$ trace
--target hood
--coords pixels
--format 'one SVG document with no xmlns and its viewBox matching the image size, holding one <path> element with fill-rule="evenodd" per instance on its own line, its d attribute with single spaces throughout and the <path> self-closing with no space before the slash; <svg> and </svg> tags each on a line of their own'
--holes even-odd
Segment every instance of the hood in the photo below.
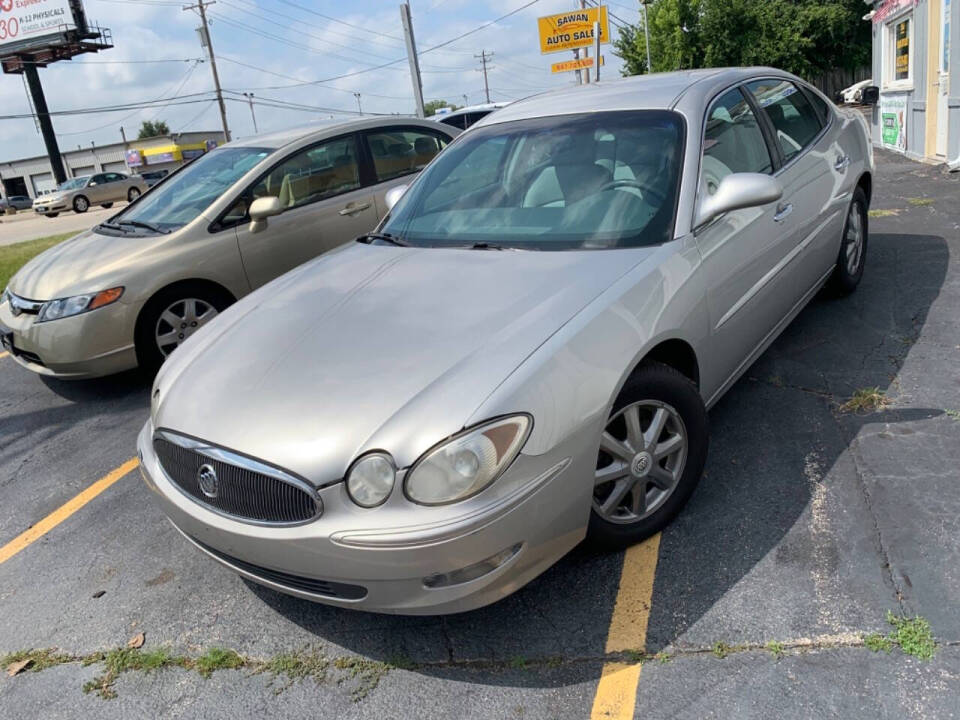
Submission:
<svg viewBox="0 0 960 720">
<path fill-rule="evenodd" d="M 430 446 L 463 428 L 467 419 L 509 374 L 577 312 L 652 251 L 648 249 L 614 251 L 534 252 L 396 248 L 358 244 L 318 259 L 264 287 L 223 314 L 172 356 L 158 377 L 159 400 L 154 425 L 190 435 L 282 467 L 320 485 L 341 479 L 352 460 L 369 449 L 391 452 L 400 468 L 408 465 Z"/>
<path fill-rule="evenodd" d="M 98 291 L 125 284 L 123 273 L 124 267 L 137 256 L 153 247 L 160 238 L 151 236 L 133 236 L 117 237 L 98 234 L 91 230 L 58 244 L 33 258 L 18 271 L 9 283 L 9 289 L 16 294 L 27 299 L 43 301 L 79 294 Z"/>
</svg>

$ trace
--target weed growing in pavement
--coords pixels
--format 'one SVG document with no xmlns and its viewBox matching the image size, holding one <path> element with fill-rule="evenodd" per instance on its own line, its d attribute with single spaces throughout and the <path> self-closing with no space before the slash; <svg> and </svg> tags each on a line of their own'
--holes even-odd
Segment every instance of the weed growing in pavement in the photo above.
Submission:
<svg viewBox="0 0 960 720">
<path fill-rule="evenodd" d="M 286 683 L 274 691 L 278 694 L 295 683 L 309 677 L 314 679 L 317 684 L 321 684 L 327 679 L 329 660 L 322 654 L 305 650 L 289 653 L 280 653 L 263 662 L 254 670 L 254 674 L 266 673 L 272 676 L 270 683 L 281 676 L 286 679 Z"/>
<path fill-rule="evenodd" d="M 935 200 L 931 198 L 925 198 L 916 197 L 912 198 L 907 198 L 907 202 L 911 205 L 916 206 L 929 206 L 934 204 Z"/>
<path fill-rule="evenodd" d="M 666 664 L 672 659 L 670 655 L 664 651 L 660 651 L 654 655 L 653 658 L 662 664 Z"/>
<path fill-rule="evenodd" d="M 248 664 L 246 660 L 235 651 L 230 649 L 212 648 L 199 657 L 194 662 L 194 667 L 201 676 L 208 678 L 215 670 L 234 669 L 238 669 Z"/>
<path fill-rule="evenodd" d="M 874 652 L 884 652 L 889 653 L 892 651 L 893 643 L 889 638 L 878 633 L 873 633 L 863 637 L 865 647 Z"/>
<path fill-rule="evenodd" d="M 765 649 L 775 656 L 775 658 L 780 659 L 784 654 L 784 649 L 783 644 L 777 641 L 770 641 L 765 645 Z"/>
<path fill-rule="evenodd" d="M 720 641 L 715 643 L 712 649 L 712 653 L 718 658 L 722 659 L 728 656 L 733 650 L 733 648 L 724 642 Z"/>
<path fill-rule="evenodd" d="M 646 652 L 632 649 L 628 649 L 623 652 L 626 658 L 631 664 L 641 664 L 647 660 Z"/>
<path fill-rule="evenodd" d="M 852 397 L 838 408 L 841 413 L 854 412 L 860 414 L 882 410 L 889 406 L 890 401 L 879 387 L 863 388 L 856 390 Z"/>
<path fill-rule="evenodd" d="M 71 662 L 75 659 L 70 655 L 58 652 L 52 649 L 41 649 L 37 650 L 23 650 L 0 656 L 0 669 L 7 669 L 11 664 L 26 662 L 22 670 L 37 672 L 62 664 Z"/>
<path fill-rule="evenodd" d="M 527 663 L 524 657 L 520 656 L 515 656 L 510 660 L 509 664 L 511 669 L 520 670 L 526 669 Z"/>
<path fill-rule="evenodd" d="M 357 680 L 357 685 L 351 690 L 351 696 L 354 702 L 362 700 L 379 685 L 380 680 L 393 668 L 387 663 L 356 657 L 346 657 L 334 659 L 334 667 L 346 672 L 347 676 L 337 680 L 337 684 L 341 684 L 348 678 Z"/>
<path fill-rule="evenodd" d="M 888 610 L 887 621 L 894 628 L 888 639 L 897 644 L 904 653 L 922 659 L 930 659 L 935 655 L 936 645 L 929 622 L 925 619 L 919 616 L 908 618 L 904 616 L 896 616 Z"/>
<path fill-rule="evenodd" d="M 960 411 L 948 409 L 944 411 L 946 415 L 950 418 L 955 421 L 960 421 Z"/>
<path fill-rule="evenodd" d="M 872 209 L 868 211 L 868 216 L 872 218 L 879 218 L 897 216 L 900 214 L 900 210 L 896 209 Z"/>
</svg>

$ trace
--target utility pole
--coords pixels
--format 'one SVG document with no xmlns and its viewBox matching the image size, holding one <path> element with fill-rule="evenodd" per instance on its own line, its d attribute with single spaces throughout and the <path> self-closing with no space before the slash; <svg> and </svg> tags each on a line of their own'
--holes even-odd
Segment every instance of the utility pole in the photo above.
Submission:
<svg viewBox="0 0 960 720">
<path fill-rule="evenodd" d="M 125 150 L 129 148 L 128 143 L 124 128 L 121 125 L 120 130 L 120 132 Z"/>
<path fill-rule="evenodd" d="M 410 10 L 409 2 L 403 2 L 400 6 L 400 11 L 404 32 L 416 110 L 417 117 L 424 118 L 425 114 L 423 98 L 422 82 Z"/>
<path fill-rule="evenodd" d="M 591 79 L 590 76 L 590 71 L 587 67 L 582 74 L 582 79 L 584 83 L 589 84 Z M 580 0 L 579 3 L 582 10 L 587 10 L 587 4 L 586 0 Z M 583 49 L 583 58 L 589 58 L 589 49 L 585 47 Z M 580 55 L 577 53 L 577 57 L 579 60 Z"/>
<path fill-rule="evenodd" d="M 66 181 L 66 174 L 43 91 L 39 78 L 36 65 L 32 62 L 24 63 L 24 72 L 31 96 L 51 166 L 52 173 L 58 186 Z"/>
<path fill-rule="evenodd" d="M 254 93 L 242 92 L 243 96 L 247 98 L 248 101 L 254 128 L 254 133 L 257 134 L 258 130 L 255 114 L 253 101 Z"/>
<path fill-rule="evenodd" d="M 482 70 L 484 77 L 486 103 L 491 103 L 490 97 L 488 79 L 488 68 L 487 63 L 488 59 L 492 58 L 493 53 L 487 54 L 483 49 L 480 55 L 474 55 L 475 58 L 481 59 L 482 65 Z"/>
<path fill-rule="evenodd" d="M 357 92 L 353 93 L 355 97 L 357 102 L 359 115 L 363 115 L 361 103 L 361 93 Z"/>
<path fill-rule="evenodd" d="M 600 63 L 601 65 L 600 46 L 601 42 L 600 35 L 600 26 L 599 22 L 594 22 L 593 24 L 595 65 L 595 81 L 599 83 L 600 77 Z"/>
<path fill-rule="evenodd" d="M 464 103 L 464 105 L 465 107 L 469 105 L 468 99 L 468 95 L 467 94 L 463 94 L 462 96 Z"/>
<path fill-rule="evenodd" d="M 641 0 L 641 4 L 643 8 L 643 17 L 645 37 L 645 43 L 647 66 L 647 72 L 648 74 L 652 72 L 650 48 L 650 38 L 649 33 L 647 8 L 648 0 Z"/>
<path fill-rule="evenodd" d="M 216 0 L 198 0 L 196 5 L 183 6 L 183 10 L 198 10 L 202 23 L 200 30 L 201 42 L 208 51 L 222 123 L 224 141 L 229 142 L 231 138 L 227 120 L 226 110 L 217 70 L 214 51 L 209 31 L 209 26 L 206 16 L 206 7 L 210 5 L 215 4 Z"/>
</svg>

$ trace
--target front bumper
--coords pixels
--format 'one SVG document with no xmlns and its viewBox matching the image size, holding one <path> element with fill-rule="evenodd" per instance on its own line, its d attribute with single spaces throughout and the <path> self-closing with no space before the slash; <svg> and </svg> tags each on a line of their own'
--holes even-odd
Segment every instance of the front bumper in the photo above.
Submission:
<svg viewBox="0 0 960 720">
<path fill-rule="evenodd" d="M 36 213 L 41 214 L 47 214 L 53 212 L 62 212 L 71 208 L 64 202 L 57 202 L 59 203 L 52 204 L 34 205 L 33 208 Z"/>
<path fill-rule="evenodd" d="M 153 450 L 153 429 L 149 420 L 137 439 L 143 479 L 174 526 L 196 546 L 217 561 L 250 580 L 288 594 L 321 603 L 385 613 L 408 614 L 444 614 L 470 610 L 487 605 L 513 593 L 556 562 L 584 538 L 589 514 L 591 485 L 580 481 L 587 476 L 571 443 L 563 443 L 555 451 L 534 457 L 520 455 L 498 484 L 509 474 L 523 479 L 510 494 L 485 502 L 482 493 L 471 501 L 443 508 L 420 508 L 402 499 L 399 484 L 387 505 L 365 511 L 350 502 L 342 482 L 319 490 L 325 512 L 313 522 L 293 527 L 263 527 L 213 513 L 181 492 L 164 473 Z M 517 547 L 517 551 L 497 568 L 475 579 L 440 587 L 426 587 L 424 579 L 439 573 L 452 573 Z M 417 524 L 383 523 L 382 518 L 398 518 L 398 513 L 421 521 Z M 394 512 L 383 511 L 396 498 Z M 310 590 L 311 583 L 321 583 L 321 590 Z"/>
<path fill-rule="evenodd" d="M 36 323 L 36 315 L 24 313 L 14 317 L 9 302 L 0 303 L 0 333 L 12 340 L 12 347 L 4 347 L 20 365 L 38 374 L 66 379 L 83 379 L 108 375 L 137 367 L 137 361 L 133 341 L 136 308 L 121 301 L 89 312 L 44 323 Z"/>
</svg>

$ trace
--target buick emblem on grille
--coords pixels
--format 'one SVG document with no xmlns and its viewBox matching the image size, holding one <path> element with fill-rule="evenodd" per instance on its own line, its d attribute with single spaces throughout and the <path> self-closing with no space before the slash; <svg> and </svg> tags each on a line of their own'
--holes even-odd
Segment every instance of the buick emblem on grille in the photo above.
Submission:
<svg viewBox="0 0 960 720">
<path fill-rule="evenodd" d="M 219 483 L 216 471 L 210 464 L 204 464 L 197 470 L 197 479 L 201 492 L 207 497 L 212 499 L 217 497 L 219 488 Z"/>
</svg>

